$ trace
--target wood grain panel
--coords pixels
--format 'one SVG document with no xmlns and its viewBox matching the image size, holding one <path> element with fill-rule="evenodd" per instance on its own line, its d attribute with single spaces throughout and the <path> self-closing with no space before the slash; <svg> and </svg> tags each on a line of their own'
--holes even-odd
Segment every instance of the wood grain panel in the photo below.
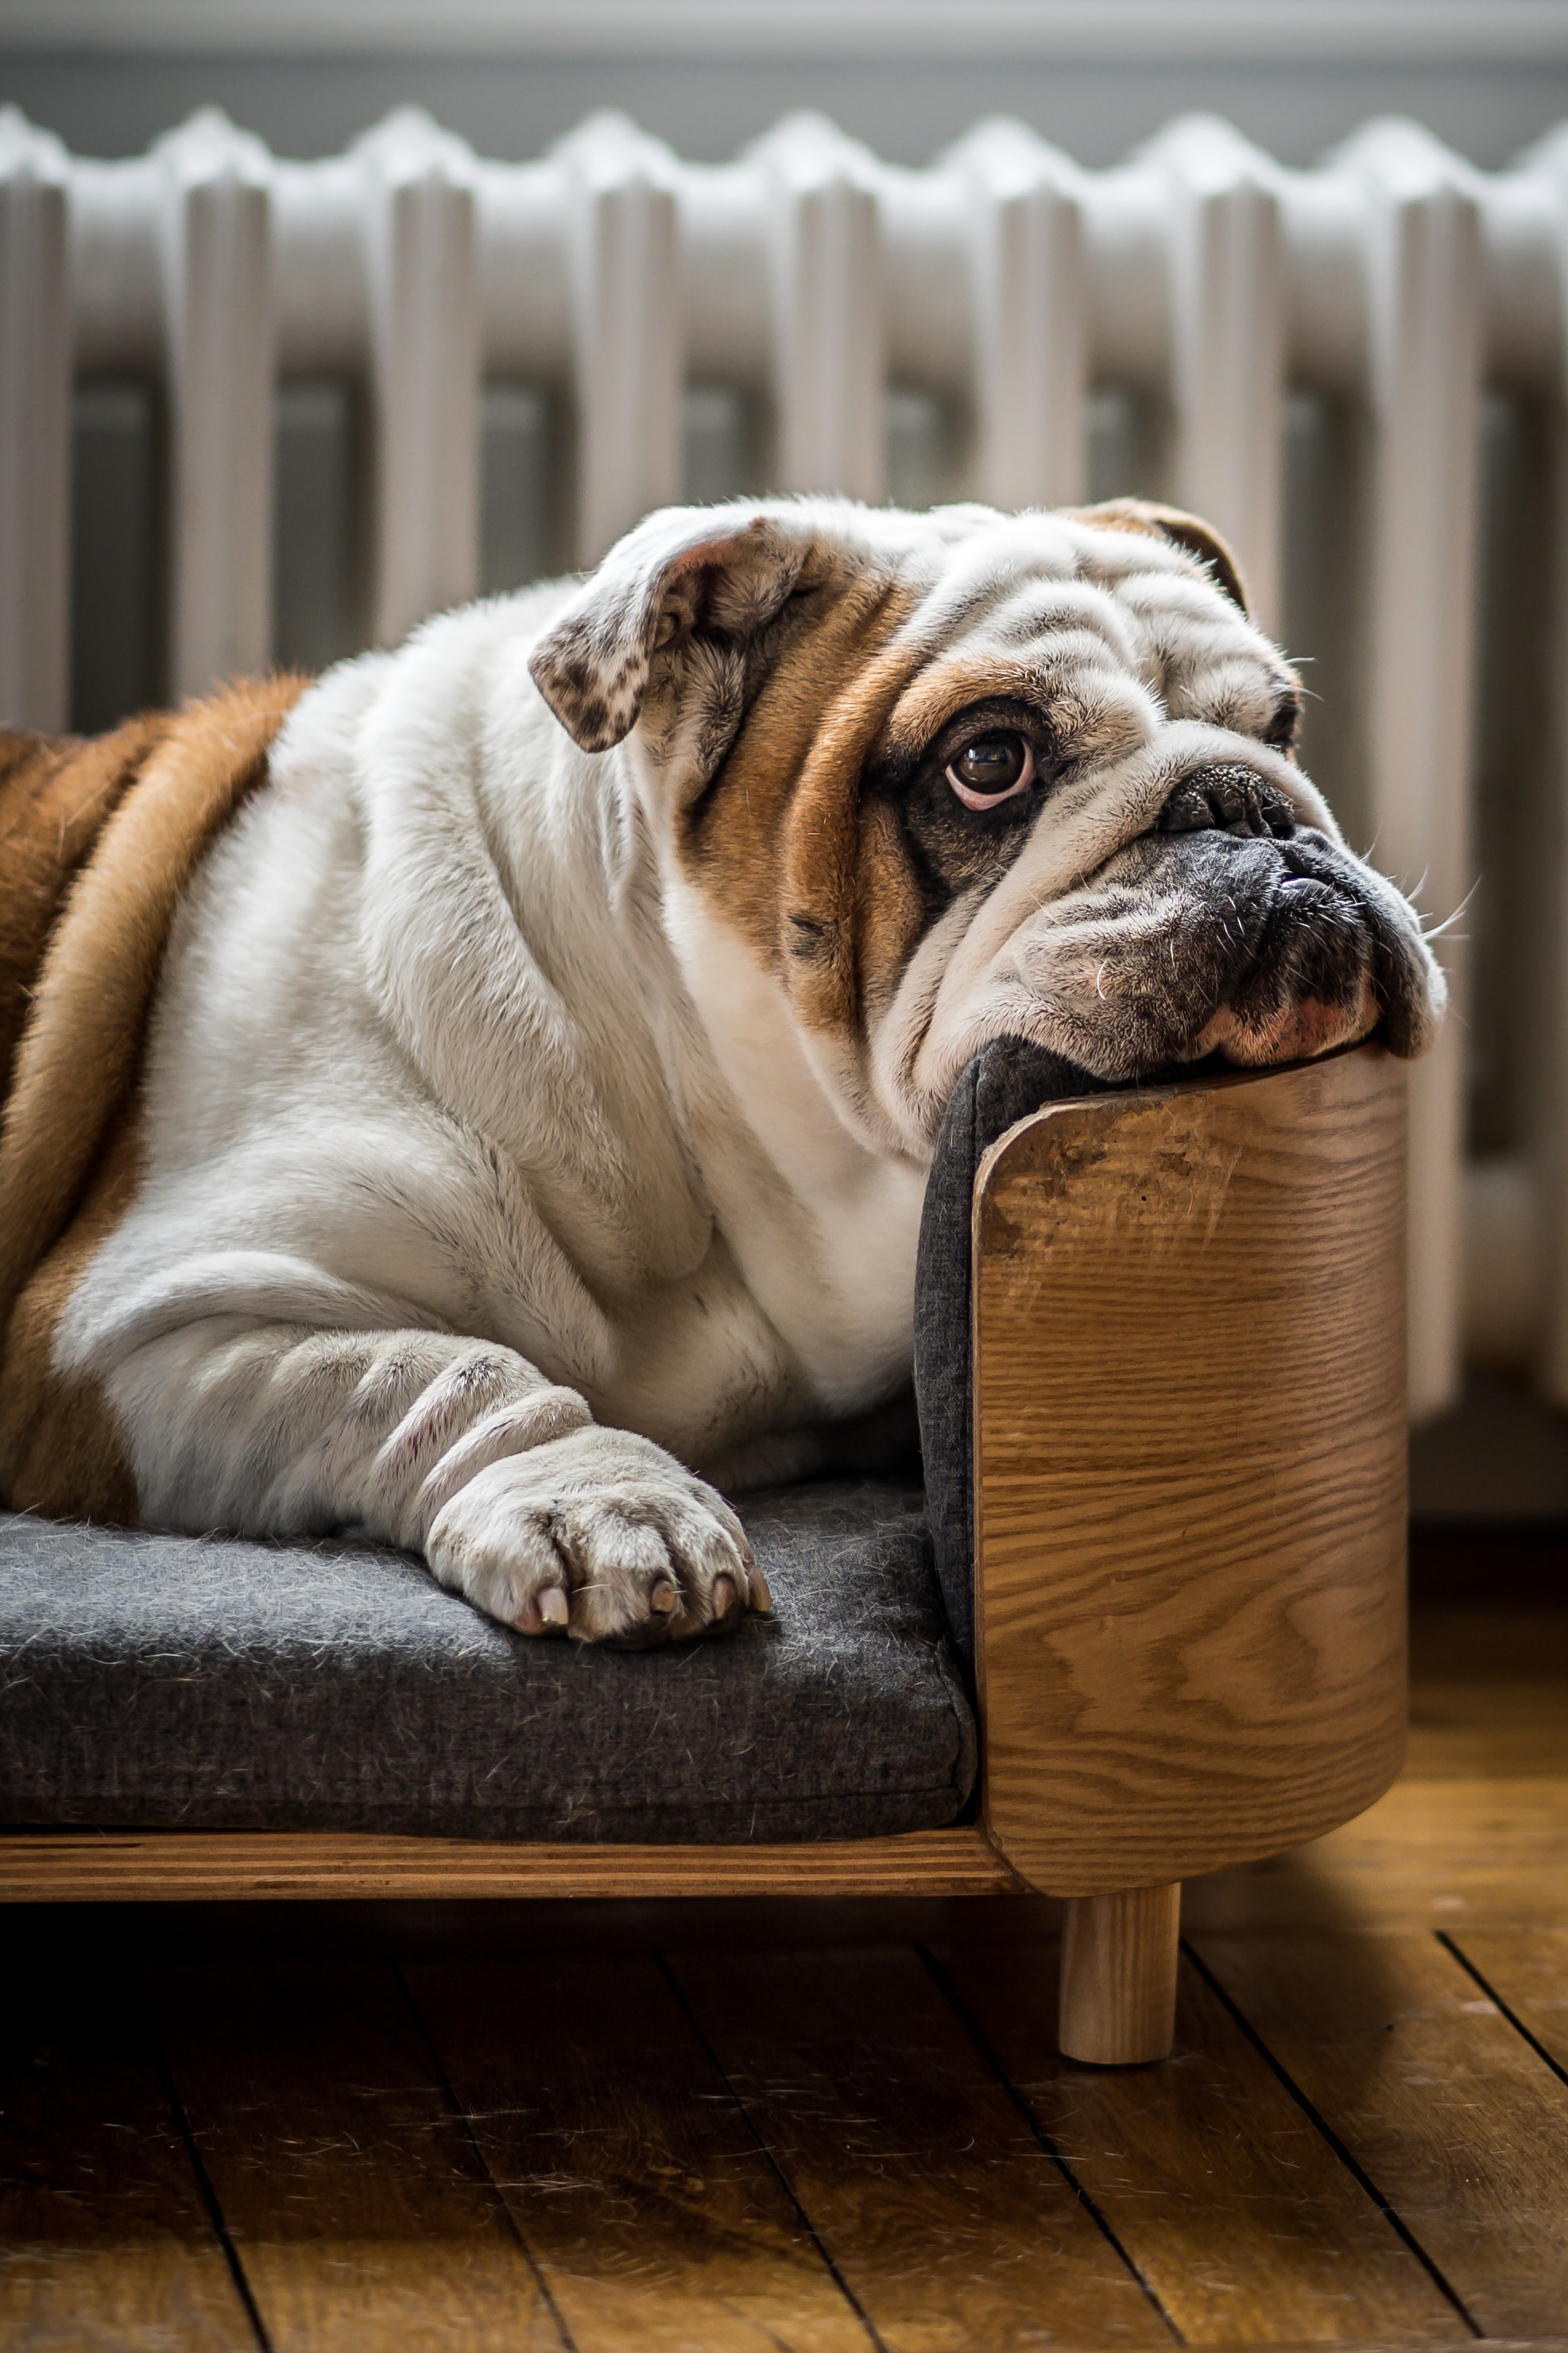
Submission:
<svg viewBox="0 0 1568 2353">
<path fill-rule="evenodd" d="M 165 2043 L 191 2125 L 274 2352 L 447 2353 L 453 2346 L 492 2353 L 561 2353 L 563 2337 L 387 1965 L 240 1967 L 214 1959 L 198 1970 L 159 1972 L 157 1985 Z"/>
<path fill-rule="evenodd" d="M 1300 1934 L 1286 1937 L 1198 1937 L 1197 1949 L 1242 2013 L 1449 2284 L 1484 2337 L 1560 2334 L 1568 2306 L 1568 2089 L 1433 1935 L 1354 1937 Z"/>
<path fill-rule="evenodd" d="M 731 1957 L 694 1953 L 674 1955 L 670 1963 L 726 2075 L 888 2353 L 1004 2353 L 1051 2345 L 1111 2347 L 1170 2345 L 1173 2334 L 1037 2141 L 916 1956 L 905 1947 Z"/>
<path fill-rule="evenodd" d="M 1297 2105 L 1199 1972 L 1184 1959 L 1178 1981 L 1176 2050 L 1167 2064 L 1132 2071 L 1085 2069 L 1060 2058 L 1053 2028 L 1058 1956 L 1050 1946 L 985 1950 L 963 1944 L 938 1956 L 960 1999 L 1050 2141 L 1189 2343 L 1204 2346 L 1395 2338 L 1403 2345 L 1439 2346 L 1468 2340 L 1468 2332 L 1449 2301 Z"/>
<path fill-rule="evenodd" d="M 525 1843 L 318 1832 L 42 1831 L 0 1834 L 0 1902 L 332 1897 L 640 1897 L 764 1894 L 935 1896 L 1018 1892 L 1019 1881 L 977 1828 L 963 1828 L 865 1840 L 747 1846 L 656 1846 Z"/>
<path fill-rule="evenodd" d="M 47 1996 L 8 1970 L 0 2049 L 0 2342 L 12 2348 L 113 2348 L 120 2353 L 247 2353 L 257 2342 L 213 2225 L 146 2031 L 110 1976 L 55 1986 Z"/>
<path fill-rule="evenodd" d="M 614 1959 L 429 1965 L 409 1970 L 409 1983 L 496 2180 L 580 2353 L 871 2353 L 869 2339 L 653 1957 L 632 1955 Z"/>
<path fill-rule="evenodd" d="M 1184 1879 L 1297 1844 L 1354 1814 L 1387 1788 L 1403 1754 L 1405 1709 L 1404 1087 L 1397 1065 L 1365 1048 L 1314 1065 L 1052 1106 L 1011 1132 L 984 1164 L 976 1191 L 975 1287 L 980 1662 L 987 1825 L 1023 1877 L 1055 1894 L 1087 1894 Z"/>
</svg>

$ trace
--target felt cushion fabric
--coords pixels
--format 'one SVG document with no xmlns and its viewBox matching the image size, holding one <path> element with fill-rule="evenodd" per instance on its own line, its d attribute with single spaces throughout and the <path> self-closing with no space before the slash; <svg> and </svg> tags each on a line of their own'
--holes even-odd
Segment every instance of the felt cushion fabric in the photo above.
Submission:
<svg viewBox="0 0 1568 2353">
<path fill-rule="evenodd" d="M 950 1651 L 919 1486 L 863 1480 L 824 1482 L 742 1499 L 742 1517 L 777 1602 L 777 1618 L 670 1651 L 623 1652 L 516 1637 L 437 1587 L 420 1564 L 393 1552 L 160 1535 L 0 1515 L 0 1819 L 13 1824 L 342 1830 L 579 1841 L 735 1841 L 868 1836 L 949 1824 L 963 1810 L 975 1778 L 975 1729 L 962 1675 Z"/>
<path fill-rule="evenodd" d="M 935 1561 L 952 1640 L 966 1664 L 973 1667 L 974 1650 L 973 1530 L 972 1307 L 972 1214 L 975 1176 L 987 1151 L 1015 1124 L 1047 1103 L 1110 1091 L 1110 1086 L 1038 1046 L 1011 1037 L 995 1041 L 971 1062 L 958 1083 L 943 1122 L 924 1201 L 917 1268 L 914 1348 L 915 1378 L 926 1489 Z"/>
</svg>

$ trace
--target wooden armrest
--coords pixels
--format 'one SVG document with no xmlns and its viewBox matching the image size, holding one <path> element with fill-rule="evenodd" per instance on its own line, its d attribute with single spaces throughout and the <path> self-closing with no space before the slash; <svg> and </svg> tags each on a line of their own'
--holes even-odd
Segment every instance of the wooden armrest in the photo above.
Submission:
<svg viewBox="0 0 1568 2353">
<path fill-rule="evenodd" d="M 1076 1899 L 1147 1892 L 1295 1846 L 1348 1820 L 1382 1794 L 1402 1764 L 1405 1735 L 1404 1072 L 1381 1049 L 1366 1047 L 1274 1072 L 1226 1074 L 1047 1107 L 1004 1136 L 981 1166 L 974 1208 L 976 1611 L 985 1825 L 995 1846 L 1027 1883 Z M 1092 1945 L 1084 1914 L 1068 1925 L 1080 1948 Z M 1173 1970 L 1175 1913 L 1161 1912 Z"/>
</svg>

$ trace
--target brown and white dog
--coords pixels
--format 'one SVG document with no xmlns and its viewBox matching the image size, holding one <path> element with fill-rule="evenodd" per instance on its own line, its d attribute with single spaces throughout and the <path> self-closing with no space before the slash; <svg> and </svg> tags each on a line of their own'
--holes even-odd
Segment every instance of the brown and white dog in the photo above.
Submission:
<svg viewBox="0 0 1568 2353">
<path fill-rule="evenodd" d="M 956 507 L 921 516 L 808 499 L 653 515 L 592 576 L 463 609 L 316 682 L 273 679 L 86 744 L 8 738 L 1 783 L 0 1068 L 9 1096 L 0 1161 L 0 1488 L 17 1509 L 285 1536 L 351 1530 L 421 1552 L 437 1578 L 521 1630 L 639 1642 L 728 1624 L 768 1599 L 721 1488 L 809 1471 L 826 1427 L 886 1399 L 909 1380 L 916 1238 L 932 1143 L 958 1073 L 988 1039 L 1020 1034 L 1103 1076 L 1127 1077 L 1217 1050 L 1243 1064 L 1310 1055 L 1379 1028 L 1396 1054 L 1421 1052 L 1441 1011 L 1442 985 L 1409 904 L 1353 856 L 1291 754 L 1300 695 L 1285 659 L 1250 624 L 1226 551 L 1192 520 L 1130 503 L 1058 516 Z"/>
</svg>

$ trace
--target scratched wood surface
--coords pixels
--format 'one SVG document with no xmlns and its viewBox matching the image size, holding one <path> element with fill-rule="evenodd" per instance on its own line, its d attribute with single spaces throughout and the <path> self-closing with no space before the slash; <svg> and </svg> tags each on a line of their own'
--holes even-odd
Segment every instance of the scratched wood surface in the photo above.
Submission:
<svg viewBox="0 0 1568 2353">
<path fill-rule="evenodd" d="M 1373 2190 L 1399 2215 L 1478 2332 L 1493 2336 L 1548 2334 L 1568 2316 L 1568 2082 L 1547 2064 L 1442 1942 L 1426 1932 L 1368 1938 L 1299 1932 L 1246 1938 L 1198 1937 L 1198 1954 Z"/>
<path fill-rule="evenodd" d="M 722 1955 L 680 1954 L 674 1962 L 678 1980 L 738 2097 L 888 2353 L 940 2353 L 972 2345 L 1007 2353 L 1039 2345 L 1168 2346 L 1172 2334 L 1161 2312 L 1001 2083 L 977 2061 L 973 2042 L 916 1954 L 874 1949 L 756 1957 L 745 1970 Z"/>
<path fill-rule="evenodd" d="M 1222 1083 L 1050 1105 L 998 1144 L 976 1181 L 974 1299 L 979 1672 L 986 1738 L 985 1820 L 998 1846 L 1030 1884 L 1064 1896 L 1152 1886 L 1289 1848 L 1357 1813 L 1390 1784 L 1403 1754 L 1405 1725 L 1404 1077 L 1388 1056 L 1369 1048 L 1325 1062 Z"/>
<path fill-rule="evenodd" d="M 388 1963 L 317 1963 L 304 1957 L 258 1968 L 240 1958 L 148 1972 L 149 2005 L 212 2189 L 273 2353 L 399 2347 L 408 2353 L 437 2353 L 456 2344 L 487 2353 L 562 2353 L 564 2339 L 409 2004 Z"/>
<path fill-rule="evenodd" d="M 1051 2045 L 1059 1907 L 1036 1898 L 751 1900 L 16 1906 L 0 1917 L 0 2342 L 6 2353 L 505 2347 L 534 2353 L 986 2353 L 1047 2346 L 1335 2347 L 1388 2353 L 1479 2341 L 1495 2353 L 1568 2353 L 1568 1615 L 1536 1598 L 1529 1609 L 1454 1604 L 1417 1616 L 1411 1765 L 1370 1816 L 1289 1856 L 1190 1883 L 1174 2062 L 1121 2073 L 1064 2065 Z"/>
<path fill-rule="evenodd" d="M 1568 1935 L 1561 1929 L 1501 1931 L 1482 1929 L 1450 1932 L 1447 1941 L 1463 1964 L 1476 1975 L 1480 1990 L 1492 1997 L 1553 2066 L 1568 2076 Z"/>
<path fill-rule="evenodd" d="M 657 1957 L 632 1955 L 428 1965 L 410 1971 L 410 1984 L 483 2157 L 578 2353 L 679 2353 L 691 2346 L 740 2353 L 871 2353 L 867 2329 Z"/>
</svg>

